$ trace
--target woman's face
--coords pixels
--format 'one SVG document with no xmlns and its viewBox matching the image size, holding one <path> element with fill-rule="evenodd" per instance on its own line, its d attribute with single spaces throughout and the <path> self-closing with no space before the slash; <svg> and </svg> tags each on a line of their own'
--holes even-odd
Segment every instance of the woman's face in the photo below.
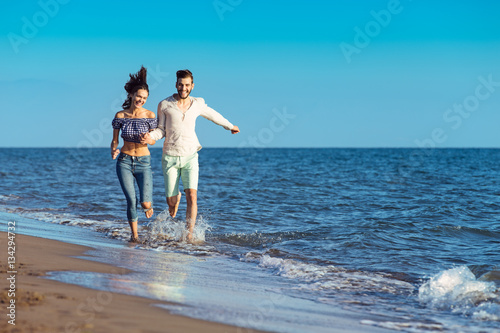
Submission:
<svg viewBox="0 0 500 333">
<path fill-rule="evenodd" d="M 144 89 L 140 89 L 132 95 L 132 106 L 137 107 L 135 108 L 140 108 L 144 105 L 147 100 L 148 96 L 148 91 Z"/>
</svg>

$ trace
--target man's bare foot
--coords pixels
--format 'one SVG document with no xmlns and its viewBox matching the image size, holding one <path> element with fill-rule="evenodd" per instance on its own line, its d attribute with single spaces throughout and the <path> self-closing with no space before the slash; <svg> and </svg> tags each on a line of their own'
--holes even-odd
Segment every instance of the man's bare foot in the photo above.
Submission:
<svg viewBox="0 0 500 333">
<path fill-rule="evenodd" d="M 204 243 L 204 241 L 202 240 L 196 239 L 193 237 L 193 233 L 189 233 L 188 231 L 188 234 L 186 236 L 186 242 L 190 244 L 196 245 L 200 245 Z"/>
<path fill-rule="evenodd" d="M 189 243 L 194 243 L 193 238 L 194 229 L 195 223 L 191 222 L 192 221 L 187 221 L 186 224 L 187 231 L 186 240 Z"/>
<path fill-rule="evenodd" d="M 169 212 L 172 218 L 176 218 L 175 217 L 177 213 L 178 209 L 181 199 L 181 192 L 179 192 L 179 194 L 177 196 L 177 200 L 173 208 L 172 209 L 169 205 Z"/>
<path fill-rule="evenodd" d="M 186 241 L 189 243 L 193 243 L 193 235 L 192 233 L 188 231 L 188 233 L 186 237 Z"/>
</svg>

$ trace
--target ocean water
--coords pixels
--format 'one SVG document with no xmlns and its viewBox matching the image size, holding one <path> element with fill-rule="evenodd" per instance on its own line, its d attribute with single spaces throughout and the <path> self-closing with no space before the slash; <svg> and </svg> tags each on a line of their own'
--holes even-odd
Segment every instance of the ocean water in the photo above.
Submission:
<svg viewBox="0 0 500 333">
<path fill-rule="evenodd" d="M 154 217 L 148 220 L 140 215 L 139 231 L 143 244 L 128 245 L 129 227 L 126 221 L 125 202 L 108 149 L 0 149 L 0 225 L 6 230 L 7 221 L 17 221 L 18 232 L 93 246 L 95 259 L 136 271 L 123 276 L 73 272 L 53 272 L 50 278 L 104 290 L 110 290 L 174 302 L 166 308 L 174 313 L 242 326 L 242 331 L 260 329 L 281 332 L 327 332 L 344 329 L 335 318 L 348 318 L 368 332 L 393 330 L 407 332 L 500 332 L 500 149 L 204 149 L 200 152 L 199 215 L 195 236 L 202 243 L 195 245 L 183 243 L 185 201 L 183 197 L 177 219 L 171 219 L 166 212 L 159 149 L 152 149 L 154 180 Z"/>
</svg>

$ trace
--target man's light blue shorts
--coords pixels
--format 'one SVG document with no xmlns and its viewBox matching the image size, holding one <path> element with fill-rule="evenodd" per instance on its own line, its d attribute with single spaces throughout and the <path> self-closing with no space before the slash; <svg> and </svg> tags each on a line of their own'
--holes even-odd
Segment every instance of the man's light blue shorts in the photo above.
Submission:
<svg viewBox="0 0 500 333">
<path fill-rule="evenodd" d="M 198 152 L 188 156 L 171 156 L 164 154 L 162 156 L 162 168 L 164 176 L 165 190 L 166 197 L 172 197 L 179 194 L 179 179 L 182 179 L 182 182 L 184 189 L 193 189 L 197 190 L 199 173 Z"/>
</svg>

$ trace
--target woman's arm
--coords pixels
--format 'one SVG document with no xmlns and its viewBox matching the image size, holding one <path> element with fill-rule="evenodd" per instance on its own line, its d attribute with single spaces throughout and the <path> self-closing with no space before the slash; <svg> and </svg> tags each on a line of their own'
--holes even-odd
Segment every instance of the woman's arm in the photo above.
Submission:
<svg viewBox="0 0 500 333">
<path fill-rule="evenodd" d="M 114 129 L 113 132 L 113 138 L 111 144 L 111 153 L 112 159 L 116 159 L 120 152 L 121 151 L 117 148 L 119 143 L 119 129 Z"/>
</svg>

